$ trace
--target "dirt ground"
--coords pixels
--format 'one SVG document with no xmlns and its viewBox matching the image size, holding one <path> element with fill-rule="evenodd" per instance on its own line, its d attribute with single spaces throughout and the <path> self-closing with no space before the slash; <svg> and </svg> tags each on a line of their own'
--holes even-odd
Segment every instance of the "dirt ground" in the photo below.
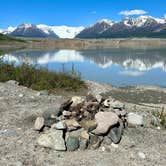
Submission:
<svg viewBox="0 0 166 166">
<path fill-rule="evenodd" d="M 157 128 L 156 126 L 151 125 L 150 121 L 152 117 L 152 112 L 159 110 L 166 105 L 166 94 L 165 89 L 151 88 L 142 88 L 144 87 L 136 88 L 116 89 L 109 86 L 87 81 L 89 92 L 94 94 L 103 93 L 108 96 L 110 95 L 115 98 L 125 103 L 127 112 L 136 112 L 144 116 L 145 127 L 129 128 L 125 129 L 121 142 L 117 147 L 111 145 L 107 146 L 103 145 L 97 150 L 90 150 L 70 152 L 59 152 L 49 149 L 42 148 L 37 145 L 36 140 L 40 134 L 33 129 L 33 127 L 35 118 L 49 109 L 55 111 L 59 108 L 60 105 L 67 97 L 52 95 L 41 95 L 39 96 L 37 91 L 34 91 L 27 88 L 9 83 L 0 83 L 0 165 L 3 166 L 77 166 L 86 166 L 127 166 L 165 166 L 166 160 L 166 130 Z M 145 155 L 143 158 L 139 155 L 141 152 Z"/>
</svg>

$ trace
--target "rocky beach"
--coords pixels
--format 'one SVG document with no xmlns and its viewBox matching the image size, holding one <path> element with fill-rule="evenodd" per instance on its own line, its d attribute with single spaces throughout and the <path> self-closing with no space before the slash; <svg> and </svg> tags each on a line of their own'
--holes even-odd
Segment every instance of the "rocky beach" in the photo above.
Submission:
<svg viewBox="0 0 166 166">
<path fill-rule="evenodd" d="M 166 91 L 164 88 L 152 87 L 142 87 L 115 88 L 108 85 L 96 83 L 97 82 L 86 81 L 88 91 L 86 95 L 76 96 L 69 93 L 63 96 L 50 94 L 46 91 L 35 91 L 19 85 L 16 81 L 9 81 L 5 83 L 0 83 L 0 114 L 1 118 L 0 123 L 0 154 L 1 156 L 0 165 L 22 166 L 23 165 L 39 165 L 43 166 L 48 165 L 86 165 L 103 165 L 107 166 L 114 165 L 165 165 L 166 159 L 166 132 L 165 128 L 166 100 Z"/>
</svg>

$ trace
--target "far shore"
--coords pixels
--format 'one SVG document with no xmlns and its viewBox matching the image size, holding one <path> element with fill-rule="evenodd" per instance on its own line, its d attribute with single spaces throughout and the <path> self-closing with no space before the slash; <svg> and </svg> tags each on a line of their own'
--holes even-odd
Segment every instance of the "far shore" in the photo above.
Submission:
<svg viewBox="0 0 166 166">
<path fill-rule="evenodd" d="M 43 49 L 47 50 L 60 49 L 69 49 L 76 50 L 93 49 L 97 49 L 116 48 L 122 48 L 141 49 L 151 49 L 166 48 L 166 39 L 162 38 L 125 38 L 105 39 L 55 39 L 35 38 L 22 38 L 26 41 L 24 42 L 20 42 L 14 41 L 16 42 L 10 41 L 6 42 L 2 41 L 0 43 L 0 50 L 9 50 L 26 48 L 29 49 Z"/>
</svg>

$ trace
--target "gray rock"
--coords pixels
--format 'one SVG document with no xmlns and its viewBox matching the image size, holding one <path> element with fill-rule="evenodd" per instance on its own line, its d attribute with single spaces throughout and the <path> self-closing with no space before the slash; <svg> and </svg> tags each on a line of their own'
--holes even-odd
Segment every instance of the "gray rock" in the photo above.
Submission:
<svg viewBox="0 0 166 166">
<path fill-rule="evenodd" d="M 44 118 L 42 117 L 37 117 L 36 121 L 35 119 L 34 129 L 38 131 L 40 131 L 44 126 Z"/>
<path fill-rule="evenodd" d="M 48 133 L 40 135 L 40 136 L 37 141 L 37 142 L 40 146 L 49 148 L 59 151 L 65 151 L 66 149 L 65 142 L 63 138 L 63 131 L 61 130 L 57 130 L 53 129 L 48 132 Z"/>
<path fill-rule="evenodd" d="M 42 90 L 38 92 L 37 95 L 38 96 L 44 95 L 47 96 L 49 94 L 47 90 Z"/>
<path fill-rule="evenodd" d="M 79 141 L 78 137 L 74 137 L 70 136 L 67 138 L 66 144 L 68 152 L 69 151 L 74 151 L 78 149 L 79 147 Z"/>
<path fill-rule="evenodd" d="M 14 80 L 11 80 L 7 81 L 7 84 L 15 85 L 19 85 L 19 82 L 18 82 Z"/>
<path fill-rule="evenodd" d="M 122 134 L 123 128 L 123 123 L 121 122 L 117 124 L 111 128 L 108 134 L 108 139 L 109 137 L 112 141 L 112 142 L 116 144 L 120 142 Z"/>
<path fill-rule="evenodd" d="M 131 113 L 133 112 L 127 114 L 127 123 L 132 126 L 136 126 L 137 125 L 142 126 L 143 124 L 143 116 L 139 115 L 135 113 Z"/>
<path fill-rule="evenodd" d="M 105 136 L 103 142 L 103 144 L 110 145 L 111 145 L 112 141 L 108 136 Z"/>
<path fill-rule="evenodd" d="M 50 127 L 58 130 L 65 130 L 67 128 L 66 124 L 62 121 L 59 122 L 54 124 Z"/>
<path fill-rule="evenodd" d="M 83 138 L 80 138 L 79 144 L 79 148 L 80 150 L 84 150 L 87 149 L 88 145 L 88 140 Z"/>
</svg>

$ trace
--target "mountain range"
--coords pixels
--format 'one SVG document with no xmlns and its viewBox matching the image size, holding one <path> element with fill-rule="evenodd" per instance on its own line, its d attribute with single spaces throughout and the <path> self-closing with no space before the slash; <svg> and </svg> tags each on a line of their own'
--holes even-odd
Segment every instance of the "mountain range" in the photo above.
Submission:
<svg viewBox="0 0 166 166">
<path fill-rule="evenodd" d="M 20 25 L 17 27 L 8 27 L 8 29 L 4 30 L 0 29 L 0 33 L 1 33 L 12 36 L 27 37 L 31 37 L 52 38 L 115 38 L 136 37 L 161 37 L 166 38 L 166 19 L 162 18 L 156 18 L 149 16 L 140 16 L 136 18 L 125 18 L 118 22 L 114 22 L 106 19 L 101 20 L 92 25 L 89 26 L 85 28 L 83 26 L 79 27 L 59 26 L 50 26 L 42 24 L 37 25 L 29 24 L 24 24 Z"/>
</svg>

